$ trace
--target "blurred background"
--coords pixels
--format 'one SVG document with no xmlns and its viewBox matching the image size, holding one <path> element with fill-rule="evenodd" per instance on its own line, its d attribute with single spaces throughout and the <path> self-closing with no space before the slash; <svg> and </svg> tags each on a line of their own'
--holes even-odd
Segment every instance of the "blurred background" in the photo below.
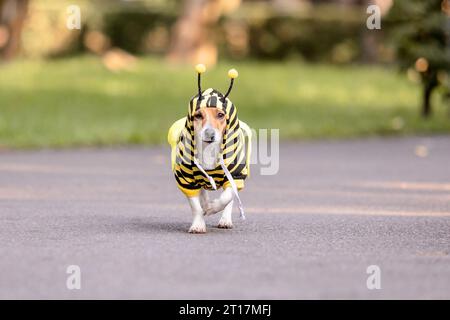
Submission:
<svg viewBox="0 0 450 320">
<path fill-rule="evenodd" d="M 168 128 L 176 120 L 186 114 L 188 101 L 196 92 L 196 75 L 192 66 L 201 62 L 207 65 L 203 86 L 225 91 L 228 85 L 226 71 L 234 66 L 240 73 L 231 97 L 239 111 L 239 117 L 255 128 L 280 128 L 280 137 L 285 140 L 441 133 L 450 133 L 450 0 L 127 0 L 66 1 L 62 0 L 0 0 L 0 148 L 57 147 L 165 143 Z M 378 5 L 382 28 L 369 30 L 366 20 L 374 13 L 367 11 L 368 5 Z M 70 5 L 80 6 L 80 29 L 67 28 L 74 16 Z"/>
</svg>

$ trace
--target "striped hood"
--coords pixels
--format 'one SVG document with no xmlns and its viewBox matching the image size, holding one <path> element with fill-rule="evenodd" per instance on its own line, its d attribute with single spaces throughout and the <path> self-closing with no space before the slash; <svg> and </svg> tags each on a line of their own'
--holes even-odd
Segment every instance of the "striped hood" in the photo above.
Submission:
<svg viewBox="0 0 450 320">
<path fill-rule="evenodd" d="M 226 149 L 224 160 L 228 158 L 228 164 L 231 159 L 231 152 L 236 150 L 229 147 L 235 146 L 233 142 L 237 135 L 239 130 L 239 122 L 236 108 L 230 99 L 224 97 L 222 93 L 214 89 L 210 88 L 202 92 L 200 99 L 198 95 L 194 96 L 190 101 L 186 124 L 186 128 L 193 142 L 194 150 L 194 155 L 197 156 L 197 150 L 195 147 L 196 143 L 195 139 L 193 123 L 195 112 L 202 108 L 216 107 L 225 113 L 226 121 L 226 127 L 221 145 L 221 153 Z"/>
</svg>

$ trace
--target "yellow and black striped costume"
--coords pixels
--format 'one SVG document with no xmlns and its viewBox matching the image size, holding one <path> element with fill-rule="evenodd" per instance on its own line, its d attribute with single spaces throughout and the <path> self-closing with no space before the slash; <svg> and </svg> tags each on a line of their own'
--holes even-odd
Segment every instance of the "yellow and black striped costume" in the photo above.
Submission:
<svg viewBox="0 0 450 320">
<path fill-rule="evenodd" d="M 175 122 L 169 130 L 168 139 L 172 149 L 172 167 L 178 187 L 186 196 L 191 197 L 198 195 L 201 188 L 208 189 L 213 189 L 222 187 L 226 188 L 232 184 L 239 190 L 244 187 L 244 181 L 249 173 L 249 164 L 251 148 L 251 132 L 248 125 L 238 119 L 236 107 L 227 96 L 232 86 L 231 84 L 226 96 L 216 90 L 210 88 L 202 92 L 199 88 L 199 93 L 190 100 L 188 114 L 187 116 Z M 219 162 L 214 170 L 204 170 L 198 165 L 197 158 L 197 151 L 193 125 L 194 113 L 200 108 L 208 108 L 215 107 L 220 109 L 226 114 L 226 127 L 221 146 L 221 153 L 219 157 Z M 215 186 L 211 184 L 210 178 L 213 178 Z M 230 174 L 233 182 L 229 181 Z"/>
</svg>

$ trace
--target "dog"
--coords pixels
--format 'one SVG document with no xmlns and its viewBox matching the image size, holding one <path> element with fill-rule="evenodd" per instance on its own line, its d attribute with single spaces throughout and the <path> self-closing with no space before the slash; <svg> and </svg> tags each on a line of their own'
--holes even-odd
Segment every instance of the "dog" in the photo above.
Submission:
<svg viewBox="0 0 450 320">
<path fill-rule="evenodd" d="M 232 89 L 234 80 L 239 75 L 234 68 L 227 73 L 231 80 L 227 93 L 223 94 L 212 88 L 202 91 L 201 86 L 201 75 L 207 69 L 201 64 L 196 66 L 198 77 L 198 94 L 191 98 L 187 116 L 176 121 L 169 130 L 168 141 L 171 146 L 171 156 L 172 168 L 178 187 L 187 198 L 193 215 L 193 221 L 188 233 L 201 234 L 207 232 L 204 217 L 221 212 L 221 217 L 218 224 L 218 228 L 229 229 L 233 227 L 232 219 L 233 197 L 238 201 L 241 218 L 246 219 L 238 192 L 244 188 L 244 180 L 249 176 L 249 162 L 251 150 L 251 131 L 247 124 L 237 118 L 237 109 L 228 97 Z M 208 190 L 217 190 L 223 188 L 222 192 L 217 199 L 209 200 Z"/>
</svg>

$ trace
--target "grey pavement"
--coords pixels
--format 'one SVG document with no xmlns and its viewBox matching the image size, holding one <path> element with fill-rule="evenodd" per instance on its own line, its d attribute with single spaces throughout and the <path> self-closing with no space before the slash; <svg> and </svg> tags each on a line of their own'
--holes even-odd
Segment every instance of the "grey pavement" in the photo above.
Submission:
<svg viewBox="0 0 450 320">
<path fill-rule="evenodd" d="M 30 298 L 209 299 L 394 299 L 450 299 L 450 136 L 286 143 L 280 146 L 280 169 L 278 175 L 262 176 L 256 165 L 241 194 L 248 220 L 240 221 L 235 207 L 233 230 L 215 228 L 219 216 L 207 218 L 208 232 L 203 235 L 187 234 L 191 219 L 188 204 L 176 186 L 170 170 L 168 147 L 134 147 L 130 148 L 24 151 L 0 151 L 0 298 Z M 81 290 L 66 289 L 66 267 L 77 264 L 81 269 Z M 368 265 L 379 265 L 381 272 L 381 290 L 368 290 L 366 284 Z"/>
</svg>

